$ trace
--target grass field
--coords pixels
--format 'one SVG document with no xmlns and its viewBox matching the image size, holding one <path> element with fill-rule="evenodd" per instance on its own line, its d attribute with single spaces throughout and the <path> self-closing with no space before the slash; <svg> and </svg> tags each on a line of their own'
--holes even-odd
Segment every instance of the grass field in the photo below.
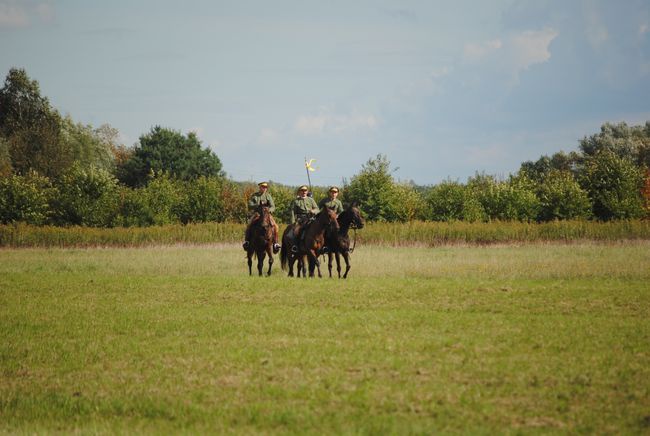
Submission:
<svg viewBox="0 0 650 436">
<path fill-rule="evenodd" d="M 432 248 L 360 246 L 354 254 L 350 280 L 302 280 L 285 278 L 278 267 L 271 278 L 248 277 L 242 249 L 232 245 L 86 249 L 0 249 L 0 433 L 113 432 L 162 433 L 170 432 L 367 433 L 500 432 L 544 432 L 650 433 L 650 241 L 620 243 L 530 244 Z"/>
</svg>

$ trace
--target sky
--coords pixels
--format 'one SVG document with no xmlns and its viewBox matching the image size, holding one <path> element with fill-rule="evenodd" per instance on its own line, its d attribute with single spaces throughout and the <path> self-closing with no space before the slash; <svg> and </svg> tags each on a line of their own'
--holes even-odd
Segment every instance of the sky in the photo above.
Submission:
<svg viewBox="0 0 650 436">
<path fill-rule="evenodd" d="M 78 121 L 98 126 L 107 123 L 119 130 L 121 142 L 131 147 L 139 137 L 158 125 L 186 133 L 192 131 L 220 157 L 227 175 L 238 181 L 270 180 L 291 185 L 306 183 L 304 159 L 315 159 L 311 182 L 317 185 L 341 184 L 359 172 L 365 163 L 379 154 L 388 156 L 395 179 L 429 185 L 448 179 L 464 182 L 478 171 L 503 177 L 517 171 L 521 162 L 559 151 L 577 150 L 579 139 L 598 132 L 603 122 L 625 122 L 635 125 L 650 121 L 650 2 L 646 0 L 452 0 L 448 1 L 376 0 L 285 1 L 251 0 L 225 1 L 111 0 L 0 0 L 0 73 L 6 75 L 11 67 L 24 68 L 54 107 Z"/>
</svg>

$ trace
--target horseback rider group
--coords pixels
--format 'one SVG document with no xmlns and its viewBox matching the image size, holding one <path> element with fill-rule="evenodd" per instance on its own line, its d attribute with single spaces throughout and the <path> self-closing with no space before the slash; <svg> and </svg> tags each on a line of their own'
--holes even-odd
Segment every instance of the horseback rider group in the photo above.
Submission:
<svg viewBox="0 0 650 436">
<path fill-rule="evenodd" d="M 343 205 L 337 197 L 340 190 L 335 186 L 330 187 L 328 193 L 328 197 L 323 198 L 318 204 L 311 196 L 308 196 L 308 187 L 302 184 L 297 191 L 297 196 L 293 201 L 291 207 L 291 219 L 290 221 L 293 226 L 293 236 L 298 240 L 303 233 L 302 231 L 311 221 L 316 214 L 323 208 L 328 208 L 334 211 L 337 215 L 343 212 Z M 248 203 L 248 207 L 249 211 L 255 211 L 261 205 L 267 206 L 270 213 L 275 212 L 275 205 L 272 197 L 268 190 L 268 182 L 262 182 L 258 184 L 260 190 L 253 194 Z M 251 225 L 260 217 L 256 211 L 251 217 L 248 224 L 243 245 L 244 250 L 248 249 L 250 242 L 251 234 Z M 271 220 L 273 227 L 273 250 L 275 254 L 281 247 L 278 243 L 278 226 L 271 216 Z"/>
</svg>

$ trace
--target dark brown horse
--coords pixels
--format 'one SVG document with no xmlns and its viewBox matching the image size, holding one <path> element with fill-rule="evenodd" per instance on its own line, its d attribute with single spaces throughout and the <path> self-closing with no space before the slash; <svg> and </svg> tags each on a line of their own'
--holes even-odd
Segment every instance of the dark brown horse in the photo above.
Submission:
<svg viewBox="0 0 650 436">
<path fill-rule="evenodd" d="M 341 278 L 341 271 L 340 256 L 342 256 L 346 265 L 346 269 L 343 278 L 347 278 L 348 273 L 351 267 L 350 262 L 350 252 L 351 254 L 350 239 L 348 233 L 350 228 L 357 229 L 363 228 L 365 221 L 361 216 L 360 211 L 356 202 L 354 202 L 338 216 L 337 221 L 339 225 L 338 229 L 331 226 L 327 230 L 325 234 L 325 242 L 327 247 L 329 276 L 332 277 L 333 256 L 336 258 L 338 277 Z"/>
<path fill-rule="evenodd" d="M 271 222 L 271 217 L 268 206 L 260 205 L 257 209 L 259 217 L 255 222 L 251 224 L 251 239 L 247 249 L 247 259 L 249 271 L 249 275 L 252 275 L 252 260 L 253 256 L 257 256 L 257 265 L 259 276 L 263 276 L 263 265 L 265 257 L 268 255 L 268 268 L 267 275 L 271 276 L 271 271 L 274 260 L 272 255 L 273 245 L 273 226 Z"/>
<path fill-rule="evenodd" d="M 318 256 L 325 242 L 324 237 L 326 229 L 332 226 L 338 229 L 338 223 L 336 220 L 336 213 L 324 207 L 315 217 L 314 221 L 307 225 L 303 230 L 304 234 L 300 241 L 296 241 L 295 235 L 299 232 L 298 225 L 292 225 L 288 226 L 283 235 L 283 240 L 281 254 L 282 269 L 286 269 L 287 263 L 289 267 L 289 276 L 293 276 L 293 265 L 297 259 L 298 265 L 297 275 L 299 278 L 301 273 L 306 276 L 305 264 L 309 264 L 309 276 L 314 278 L 314 270 L 318 267 L 318 276 L 322 277 L 320 269 L 320 264 Z"/>
</svg>

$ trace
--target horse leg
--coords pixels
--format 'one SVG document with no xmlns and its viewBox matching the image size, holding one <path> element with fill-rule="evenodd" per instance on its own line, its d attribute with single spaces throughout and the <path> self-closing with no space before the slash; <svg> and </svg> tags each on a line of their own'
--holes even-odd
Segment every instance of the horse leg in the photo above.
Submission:
<svg viewBox="0 0 650 436">
<path fill-rule="evenodd" d="M 337 250 L 336 255 L 336 261 L 338 276 L 339 280 L 341 277 L 341 267 L 340 254 Z"/>
<path fill-rule="evenodd" d="M 273 263 L 274 263 L 274 259 L 272 253 L 272 248 L 269 246 L 267 246 L 268 263 L 268 267 L 267 276 L 271 276 L 271 272 Z"/>
<path fill-rule="evenodd" d="M 318 256 L 315 250 L 311 249 L 309 251 L 310 262 L 311 261 L 318 271 L 318 277 L 322 279 L 322 275 L 320 269 L 320 262 L 318 258 Z M 314 277 L 314 267 L 310 265 L 310 277 Z"/>
<path fill-rule="evenodd" d="M 330 252 L 328 252 L 328 265 L 329 277 L 332 278 L 332 274 L 333 258 L 333 254 L 330 250 Z"/>
<path fill-rule="evenodd" d="M 248 251 L 247 254 L 247 260 L 249 271 L 249 275 L 253 276 L 252 275 L 252 252 Z"/>
<path fill-rule="evenodd" d="M 266 255 L 265 251 L 260 251 L 262 252 L 257 253 L 258 261 L 257 265 L 259 277 L 263 275 L 263 263 Z"/>
<path fill-rule="evenodd" d="M 346 268 L 343 278 L 346 279 L 349 271 L 351 267 L 350 262 L 350 255 L 348 251 L 344 251 L 342 254 L 345 262 L 346 264 Z"/>
</svg>

